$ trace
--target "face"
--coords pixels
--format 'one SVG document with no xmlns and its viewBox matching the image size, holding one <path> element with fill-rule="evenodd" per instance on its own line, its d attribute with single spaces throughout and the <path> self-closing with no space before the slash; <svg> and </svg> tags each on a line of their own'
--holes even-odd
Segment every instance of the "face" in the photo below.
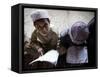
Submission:
<svg viewBox="0 0 100 77">
<path fill-rule="evenodd" d="M 39 32 L 40 33 L 44 35 L 47 35 L 49 31 L 49 26 L 50 24 L 48 20 L 46 19 L 41 19 L 39 20 L 34 23 L 34 24 L 36 28 Z"/>
<path fill-rule="evenodd" d="M 85 29 L 78 32 L 77 33 L 76 37 L 74 39 L 77 41 L 81 41 L 79 42 L 85 41 L 88 37 L 89 33 L 88 28 L 85 28 Z"/>
</svg>

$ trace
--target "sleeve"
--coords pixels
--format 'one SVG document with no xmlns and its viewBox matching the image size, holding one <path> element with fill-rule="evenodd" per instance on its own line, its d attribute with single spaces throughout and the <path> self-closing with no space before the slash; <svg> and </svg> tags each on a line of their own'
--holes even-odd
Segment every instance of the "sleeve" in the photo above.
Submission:
<svg viewBox="0 0 100 77">
<path fill-rule="evenodd" d="M 32 33 L 31 38 L 30 44 L 33 44 L 35 40 L 36 41 L 37 41 L 37 37 L 36 30 Z"/>
<path fill-rule="evenodd" d="M 36 29 L 32 34 L 30 43 L 31 47 L 33 47 L 37 49 L 37 48 L 42 47 L 42 44 L 38 41 L 37 40 L 37 36 Z"/>
</svg>

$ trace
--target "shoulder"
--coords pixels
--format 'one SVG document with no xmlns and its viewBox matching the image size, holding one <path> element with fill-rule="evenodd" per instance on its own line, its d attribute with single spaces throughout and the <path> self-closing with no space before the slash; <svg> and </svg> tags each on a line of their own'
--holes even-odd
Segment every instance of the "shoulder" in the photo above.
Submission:
<svg viewBox="0 0 100 77">
<path fill-rule="evenodd" d="M 35 35 L 37 35 L 37 30 L 34 30 L 32 33 L 31 37 Z"/>
<path fill-rule="evenodd" d="M 52 36 L 54 36 L 58 37 L 57 33 L 52 30 L 51 28 L 50 31 L 50 32 Z"/>
<path fill-rule="evenodd" d="M 31 41 L 38 39 L 37 38 L 37 30 L 34 30 L 32 33 L 31 37 Z"/>
</svg>

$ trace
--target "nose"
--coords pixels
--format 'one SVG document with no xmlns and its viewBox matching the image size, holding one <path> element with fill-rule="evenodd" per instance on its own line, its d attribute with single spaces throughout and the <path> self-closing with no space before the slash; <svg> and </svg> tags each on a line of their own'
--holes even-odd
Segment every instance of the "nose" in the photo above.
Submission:
<svg viewBox="0 0 100 77">
<path fill-rule="evenodd" d="M 48 30 L 44 27 L 43 29 L 43 33 L 47 33 Z"/>
</svg>

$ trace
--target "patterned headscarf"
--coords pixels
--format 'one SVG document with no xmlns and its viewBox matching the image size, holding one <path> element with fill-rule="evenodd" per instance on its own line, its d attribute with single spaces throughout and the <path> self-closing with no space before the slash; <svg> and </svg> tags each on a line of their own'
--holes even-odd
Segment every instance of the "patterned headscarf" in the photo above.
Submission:
<svg viewBox="0 0 100 77">
<path fill-rule="evenodd" d="M 70 36 L 71 39 L 73 43 L 80 44 L 82 44 L 84 41 L 85 43 L 85 41 L 88 37 L 89 31 L 86 23 L 82 22 L 83 21 L 79 21 L 75 23 L 74 23 L 71 28 L 69 32 Z"/>
</svg>

